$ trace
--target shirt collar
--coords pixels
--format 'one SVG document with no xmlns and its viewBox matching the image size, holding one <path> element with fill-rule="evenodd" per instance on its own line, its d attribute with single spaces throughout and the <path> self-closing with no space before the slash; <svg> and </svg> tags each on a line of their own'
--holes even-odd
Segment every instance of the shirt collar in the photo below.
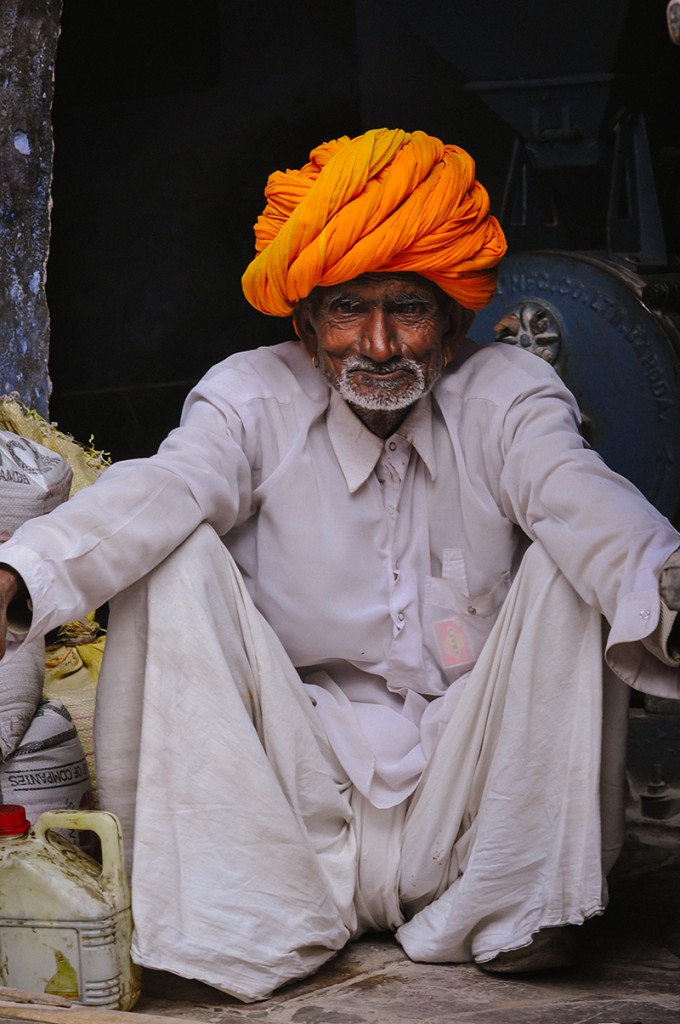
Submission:
<svg viewBox="0 0 680 1024">
<path fill-rule="evenodd" d="M 383 439 L 372 433 L 361 421 L 335 390 L 331 389 L 327 421 L 329 438 L 347 483 L 350 493 L 354 493 L 368 478 L 373 471 L 389 438 Z M 434 480 L 436 468 L 432 432 L 432 414 L 430 394 L 418 401 L 395 432 L 410 442 L 424 462 Z"/>
</svg>

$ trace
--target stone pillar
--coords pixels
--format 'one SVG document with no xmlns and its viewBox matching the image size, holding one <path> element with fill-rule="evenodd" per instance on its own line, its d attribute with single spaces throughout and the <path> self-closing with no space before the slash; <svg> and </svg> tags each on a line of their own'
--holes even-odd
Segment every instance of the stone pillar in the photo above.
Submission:
<svg viewBox="0 0 680 1024">
<path fill-rule="evenodd" d="M 0 395 L 16 391 L 25 404 L 47 417 L 51 386 L 48 375 L 49 317 L 45 292 L 46 266 L 49 246 L 53 144 L 51 117 L 56 49 L 58 41 L 62 0 L 0 0 Z"/>
</svg>

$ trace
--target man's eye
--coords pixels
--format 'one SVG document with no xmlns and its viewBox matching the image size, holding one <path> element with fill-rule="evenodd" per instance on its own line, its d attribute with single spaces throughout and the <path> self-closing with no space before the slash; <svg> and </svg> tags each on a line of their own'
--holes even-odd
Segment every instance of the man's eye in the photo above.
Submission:
<svg viewBox="0 0 680 1024">
<path fill-rule="evenodd" d="M 424 308 L 424 304 L 416 300 L 398 303 L 395 307 L 395 312 L 404 315 L 414 315 L 421 314 Z"/>
<path fill-rule="evenodd" d="M 359 303 L 351 299 L 336 299 L 331 306 L 332 313 L 349 314 L 359 312 Z"/>
</svg>

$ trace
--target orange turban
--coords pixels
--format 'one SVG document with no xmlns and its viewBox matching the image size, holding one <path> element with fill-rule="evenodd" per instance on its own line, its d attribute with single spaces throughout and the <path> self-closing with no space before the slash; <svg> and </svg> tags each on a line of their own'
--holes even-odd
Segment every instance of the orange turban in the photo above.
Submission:
<svg viewBox="0 0 680 1024">
<path fill-rule="evenodd" d="M 310 153 L 310 162 L 300 169 L 271 173 L 265 191 L 267 203 L 255 226 L 256 254 L 241 280 L 247 301 L 264 313 L 282 316 L 290 314 L 296 303 L 317 287 L 338 284 L 368 272 L 415 272 L 435 283 L 461 305 L 475 311 L 488 303 L 495 289 L 495 267 L 507 248 L 499 223 L 489 212 L 489 194 L 475 178 L 475 163 L 465 151 L 419 131 L 411 133 L 383 128 L 371 130 L 353 139 L 346 136 L 319 146 Z"/>
</svg>

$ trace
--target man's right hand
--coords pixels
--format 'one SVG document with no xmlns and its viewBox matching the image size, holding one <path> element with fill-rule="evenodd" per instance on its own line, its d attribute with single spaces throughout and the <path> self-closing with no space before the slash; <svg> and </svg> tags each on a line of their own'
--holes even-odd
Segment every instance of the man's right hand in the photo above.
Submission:
<svg viewBox="0 0 680 1024">
<path fill-rule="evenodd" d="M 1 566 L 0 571 L 0 658 L 4 655 L 6 647 L 6 637 L 8 625 L 7 620 L 7 613 L 10 604 L 26 590 L 21 576 L 8 566 Z"/>
</svg>

